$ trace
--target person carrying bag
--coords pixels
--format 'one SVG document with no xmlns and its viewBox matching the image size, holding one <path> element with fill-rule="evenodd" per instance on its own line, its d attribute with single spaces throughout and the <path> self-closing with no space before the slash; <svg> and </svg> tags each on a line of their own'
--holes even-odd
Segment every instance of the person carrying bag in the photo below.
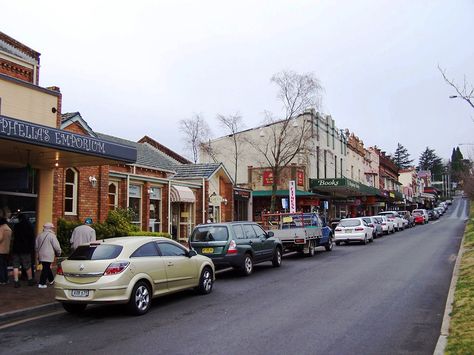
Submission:
<svg viewBox="0 0 474 355">
<path fill-rule="evenodd" d="M 54 282 L 54 278 L 53 274 L 51 270 L 51 264 L 55 258 L 61 255 L 61 248 L 56 236 L 53 230 L 55 226 L 49 222 L 44 224 L 43 228 L 43 232 L 40 233 L 36 239 L 36 248 L 38 259 L 42 266 L 41 271 L 40 280 L 37 288 L 47 288 L 47 281 L 51 286 Z"/>
</svg>

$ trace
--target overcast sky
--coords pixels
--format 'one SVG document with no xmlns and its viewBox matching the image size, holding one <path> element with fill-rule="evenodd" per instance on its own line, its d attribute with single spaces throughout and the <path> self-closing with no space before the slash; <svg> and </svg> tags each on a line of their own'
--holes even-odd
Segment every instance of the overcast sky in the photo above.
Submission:
<svg viewBox="0 0 474 355">
<path fill-rule="evenodd" d="M 279 114 L 280 105 L 276 98 L 276 89 L 270 82 L 271 75 L 283 70 L 315 73 L 325 89 L 322 100 L 322 112 L 332 115 L 338 128 L 348 128 L 362 139 L 367 147 L 375 144 L 390 154 L 400 141 L 416 161 L 427 145 L 434 149 L 440 157 L 449 159 L 453 147 L 461 143 L 473 143 L 460 147 L 464 153 L 474 152 L 474 110 L 463 101 L 449 98 L 454 92 L 443 80 L 437 66 L 445 68 L 449 76 L 462 84 L 464 76 L 474 84 L 474 0 L 438 1 L 434 0 L 282 1 L 155 1 L 88 1 L 16 0 L 1 3 L 2 22 L 1 31 L 41 53 L 40 86 L 60 86 L 63 96 L 63 112 L 79 111 L 93 130 L 132 140 L 148 135 L 177 152 L 183 153 L 183 137 L 178 128 L 178 120 L 201 114 L 212 127 L 215 138 L 223 134 L 216 125 L 215 115 L 240 112 L 248 129 L 262 122 L 264 109 Z"/>
</svg>

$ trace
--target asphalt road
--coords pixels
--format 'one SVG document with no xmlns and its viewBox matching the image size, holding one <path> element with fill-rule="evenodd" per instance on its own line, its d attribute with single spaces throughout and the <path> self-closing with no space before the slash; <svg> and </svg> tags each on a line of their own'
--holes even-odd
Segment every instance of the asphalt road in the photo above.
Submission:
<svg viewBox="0 0 474 355">
<path fill-rule="evenodd" d="M 17 354 L 29 353 L 40 354 L 112 354 L 347 354 L 432 354 L 438 338 L 453 268 L 464 228 L 468 209 L 467 200 L 456 200 L 447 213 L 439 220 L 378 239 L 368 246 L 352 245 L 335 247 L 332 252 L 319 251 L 313 259 L 290 255 L 285 257 L 281 268 L 272 268 L 270 263 L 256 266 L 254 274 L 249 277 L 241 277 L 230 271 L 219 274 L 213 294 L 198 297 L 190 291 L 156 300 L 149 313 L 141 317 L 129 317 L 119 306 L 101 307 L 89 307 L 83 315 L 77 316 L 62 313 L 0 330 L 0 353 Z"/>
</svg>

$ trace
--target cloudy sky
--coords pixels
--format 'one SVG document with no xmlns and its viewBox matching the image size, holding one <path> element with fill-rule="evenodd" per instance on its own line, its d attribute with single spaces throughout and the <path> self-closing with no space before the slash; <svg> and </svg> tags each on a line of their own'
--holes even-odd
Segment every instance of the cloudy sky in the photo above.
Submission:
<svg viewBox="0 0 474 355">
<path fill-rule="evenodd" d="M 63 94 L 63 112 L 78 111 L 94 130 L 132 140 L 148 135 L 178 152 L 183 152 L 183 137 L 178 128 L 178 121 L 200 113 L 212 127 L 215 138 L 223 134 L 214 120 L 217 114 L 241 113 L 248 129 L 261 123 L 265 109 L 278 114 L 281 108 L 270 80 L 273 74 L 283 70 L 315 74 L 323 84 L 322 112 L 331 114 L 339 128 L 348 128 L 361 138 L 367 146 L 376 145 L 391 154 L 400 141 L 416 160 L 427 145 L 434 148 L 440 157 L 449 158 L 453 147 L 461 143 L 473 143 L 460 147 L 466 155 L 474 152 L 474 110 L 461 100 L 448 98 L 455 93 L 442 79 L 438 65 L 447 71 L 447 75 L 461 84 L 465 76 L 474 85 L 474 1 L 400 0 L 242 1 L 183 1 L 177 0 L 89 1 L 16 0 L 1 3 L 2 23 L 0 30 L 41 53 L 40 86 L 59 86 Z"/>
</svg>

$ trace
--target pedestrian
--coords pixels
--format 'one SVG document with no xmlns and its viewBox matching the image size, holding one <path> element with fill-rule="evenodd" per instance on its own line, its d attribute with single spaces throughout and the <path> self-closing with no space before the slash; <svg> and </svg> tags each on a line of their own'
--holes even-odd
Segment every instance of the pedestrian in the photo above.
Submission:
<svg viewBox="0 0 474 355">
<path fill-rule="evenodd" d="M 10 252 L 10 247 L 11 241 L 12 231 L 8 225 L 6 220 L 3 216 L 0 219 L 0 285 L 4 285 L 4 284 L 8 283 L 8 273 L 7 264 L 8 256 Z"/>
<path fill-rule="evenodd" d="M 94 229 L 89 225 L 93 223 L 91 218 L 87 218 L 83 225 L 78 226 L 73 230 L 72 235 L 70 240 L 71 246 L 73 252 L 79 245 L 96 241 L 96 233 Z"/>
<path fill-rule="evenodd" d="M 32 269 L 31 254 L 34 253 L 35 247 L 35 237 L 33 227 L 25 214 L 19 213 L 18 218 L 19 222 L 13 226 L 12 261 L 13 267 L 14 287 L 16 288 L 20 287 L 19 276 L 19 267 L 22 266 L 22 273 L 26 272 L 29 287 L 36 284 L 32 276 Z"/>
<path fill-rule="evenodd" d="M 61 256 L 61 248 L 56 236 L 53 230 L 54 226 L 52 223 L 49 222 L 44 224 L 43 228 L 43 232 L 40 233 L 36 239 L 36 247 L 37 257 L 42 266 L 38 288 L 47 288 L 47 281 L 51 286 L 54 282 L 54 278 L 53 274 L 51 270 L 51 264 L 54 260 L 55 256 Z"/>
</svg>

